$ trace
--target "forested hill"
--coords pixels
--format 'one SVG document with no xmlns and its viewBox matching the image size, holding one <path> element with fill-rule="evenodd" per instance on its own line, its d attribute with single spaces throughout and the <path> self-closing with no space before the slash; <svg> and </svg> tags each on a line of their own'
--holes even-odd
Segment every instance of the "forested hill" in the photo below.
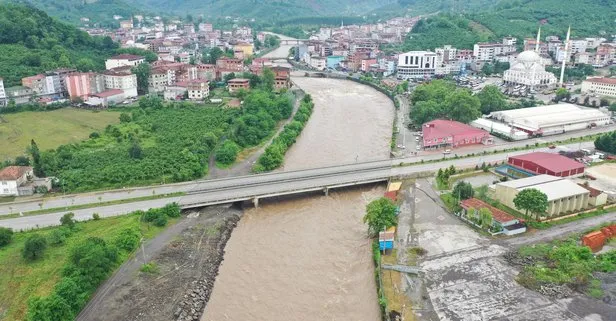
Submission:
<svg viewBox="0 0 616 321">
<path fill-rule="evenodd" d="M 611 36 L 616 34 L 616 0 L 579 0 L 573 1 L 551 0 L 502 0 L 490 8 L 483 10 L 454 15 L 447 13 L 431 16 L 416 25 L 408 37 L 404 47 L 405 50 L 432 49 L 449 43 L 459 48 L 472 48 L 472 44 L 478 41 L 498 40 L 503 37 L 509 35 L 521 38 L 534 36 L 542 23 L 542 34 L 564 36 L 570 24 L 572 29 L 572 37 L 602 36 L 610 40 Z M 483 0 L 471 0 L 471 2 Z"/>
<path fill-rule="evenodd" d="M 91 23 L 96 23 L 105 26 L 114 26 L 118 24 L 113 18 L 115 14 L 127 18 L 135 14 L 144 12 L 135 7 L 130 0 L 0 0 L 0 3 L 7 3 L 31 5 L 46 12 L 51 16 L 77 25 L 82 17 L 89 18 Z"/>
<path fill-rule="evenodd" d="M 104 59 L 115 51 L 118 45 L 109 38 L 91 37 L 85 32 L 48 16 L 45 12 L 28 6 L 7 4 L 0 7 L 0 77 L 4 79 L 6 87 L 20 84 L 20 78 L 60 67 L 71 67 L 86 71 L 104 69 Z"/>
<path fill-rule="evenodd" d="M 362 15 L 385 5 L 395 2 L 395 0 L 135 0 L 131 2 L 155 12 L 163 12 L 184 15 L 189 13 L 195 16 L 202 14 L 208 17 L 238 16 L 256 18 L 260 21 L 265 20 L 279 20 L 297 17 L 316 16 Z"/>
</svg>

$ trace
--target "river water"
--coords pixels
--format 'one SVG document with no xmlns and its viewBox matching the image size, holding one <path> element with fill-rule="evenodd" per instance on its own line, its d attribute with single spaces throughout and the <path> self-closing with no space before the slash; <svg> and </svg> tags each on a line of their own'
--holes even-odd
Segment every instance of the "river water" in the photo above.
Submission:
<svg viewBox="0 0 616 321">
<path fill-rule="evenodd" d="M 238 320 L 247 321 L 305 320 L 309 321 L 330 320 L 378 321 L 380 316 L 376 292 L 370 244 L 362 219 L 367 202 L 381 196 L 384 190 L 382 186 L 371 186 L 330 192 L 328 197 L 319 194 L 280 199 L 262 200 L 260 208 L 247 210 L 227 244 L 225 257 L 211 297 L 202 317 L 203 321 Z M 394 111 L 392 103 L 383 95 L 370 88 L 349 81 L 328 79 L 296 78 L 295 82 L 314 97 L 315 109 L 311 118 L 297 142 L 286 155 L 285 170 L 334 165 L 344 163 L 387 158 Z"/>
</svg>

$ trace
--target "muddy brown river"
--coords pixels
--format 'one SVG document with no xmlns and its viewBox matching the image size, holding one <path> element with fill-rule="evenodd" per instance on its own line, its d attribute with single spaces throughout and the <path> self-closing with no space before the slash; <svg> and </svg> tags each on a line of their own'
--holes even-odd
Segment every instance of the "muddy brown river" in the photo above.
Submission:
<svg viewBox="0 0 616 321">
<path fill-rule="evenodd" d="M 225 257 L 211 297 L 202 317 L 202 321 L 240 320 L 244 321 L 311 320 L 333 320 L 376 321 L 380 319 L 369 240 L 366 236 L 366 228 L 362 221 L 366 204 L 371 200 L 380 197 L 384 191 L 383 187 L 370 186 L 331 192 L 328 197 L 318 194 L 282 199 L 262 200 L 260 208 L 247 210 L 227 244 Z M 393 104 L 388 98 L 373 89 L 345 80 L 305 78 L 293 78 L 296 83 L 314 97 L 315 109 L 311 118 L 297 142 L 286 155 L 285 170 L 316 167 L 387 158 L 394 112 Z"/>
</svg>

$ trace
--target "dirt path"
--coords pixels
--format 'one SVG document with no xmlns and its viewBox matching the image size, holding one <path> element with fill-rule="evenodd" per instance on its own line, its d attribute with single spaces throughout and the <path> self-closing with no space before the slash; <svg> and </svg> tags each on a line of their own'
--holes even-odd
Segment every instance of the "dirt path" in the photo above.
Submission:
<svg viewBox="0 0 616 321">
<path fill-rule="evenodd" d="M 194 315 L 200 315 L 210 294 L 219 266 L 223 259 L 225 245 L 241 214 L 240 210 L 227 207 L 213 207 L 192 213 L 145 245 L 145 261 L 156 264 L 158 272 L 148 273 L 140 272 L 144 259 L 144 253 L 140 250 L 100 287 L 76 320 L 90 321 L 123 320 L 192 320 Z"/>
<path fill-rule="evenodd" d="M 290 117 L 282 122 L 275 134 L 265 143 L 255 151 L 251 152 L 250 156 L 239 162 L 227 169 L 217 168 L 215 160 L 215 154 L 213 153 L 209 160 L 209 172 L 207 178 L 212 179 L 231 177 L 247 175 L 252 172 L 252 168 L 258 159 L 264 152 L 266 148 L 270 146 L 272 142 L 284 129 L 284 127 L 292 121 L 296 113 L 299 108 L 300 102 L 304 95 L 300 92 L 295 101 L 293 111 Z"/>
</svg>

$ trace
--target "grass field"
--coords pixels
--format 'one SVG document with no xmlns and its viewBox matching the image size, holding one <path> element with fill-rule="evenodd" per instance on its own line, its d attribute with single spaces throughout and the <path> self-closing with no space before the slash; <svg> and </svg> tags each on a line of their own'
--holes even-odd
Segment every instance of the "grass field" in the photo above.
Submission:
<svg viewBox="0 0 616 321">
<path fill-rule="evenodd" d="M 52 149 L 63 144 L 82 141 L 87 138 L 91 132 L 104 129 L 108 124 L 119 123 L 119 112 L 105 111 L 98 112 L 71 108 L 65 108 L 46 112 L 23 112 L 12 114 L 0 115 L 0 162 L 23 154 L 33 138 L 41 150 Z"/>
<path fill-rule="evenodd" d="M 35 232 L 47 237 L 56 228 L 52 228 L 27 232 L 15 233 L 12 242 L 7 246 L 0 249 L 0 320 L 24 320 L 29 299 L 36 296 L 44 296 L 49 294 L 61 277 L 61 271 L 68 258 L 70 248 L 82 242 L 89 237 L 99 237 L 111 243 L 121 231 L 127 228 L 139 228 L 145 238 L 151 238 L 164 229 L 141 223 L 139 215 L 128 215 L 87 222 L 77 223 L 77 231 L 67 238 L 64 245 L 56 246 L 48 245 L 43 258 L 28 264 L 21 256 L 21 251 L 27 238 Z M 178 219 L 170 219 L 168 224 L 173 224 Z M 121 262 L 127 257 L 120 257 Z"/>
</svg>

